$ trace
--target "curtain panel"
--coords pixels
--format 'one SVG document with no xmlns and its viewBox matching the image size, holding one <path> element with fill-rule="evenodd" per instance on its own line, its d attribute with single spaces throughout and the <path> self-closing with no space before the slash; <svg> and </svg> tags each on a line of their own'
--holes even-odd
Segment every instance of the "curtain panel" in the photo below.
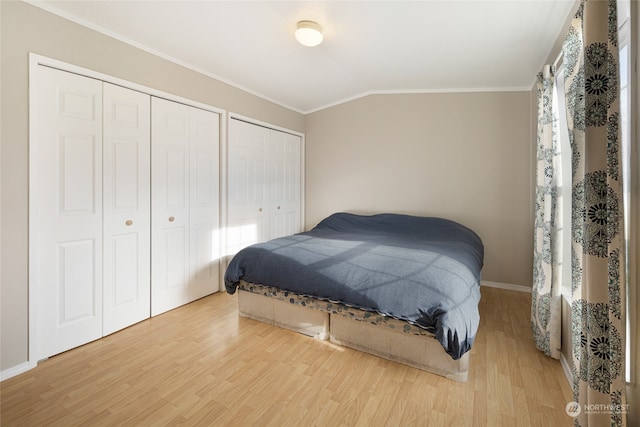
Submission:
<svg viewBox="0 0 640 427">
<path fill-rule="evenodd" d="M 557 114 L 553 109 L 557 108 L 553 101 L 555 68 L 548 65 L 537 75 L 537 99 L 538 109 L 535 218 L 534 253 L 531 323 L 536 346 L 548 356 L 558 359 L 560 355 L 561 339 L 561 260 L 562 236 L 558 226 L 561 220 L 558 183 L 560 167 Z"/>
<path fill-rule="evenodd" d="M 624 373 L 625 313 L 625 251 L 623 231 L 622 186 L 620 164 L 618 60 L 616 6 L 615 0 L 583 0 L 563 46 L 567 116 L 572 153 L 572 330 L 573 386 L 574 400 L 580 405 L 574 413 L 576 426 L 626 426 L 625 377 Z"/>
</svg>

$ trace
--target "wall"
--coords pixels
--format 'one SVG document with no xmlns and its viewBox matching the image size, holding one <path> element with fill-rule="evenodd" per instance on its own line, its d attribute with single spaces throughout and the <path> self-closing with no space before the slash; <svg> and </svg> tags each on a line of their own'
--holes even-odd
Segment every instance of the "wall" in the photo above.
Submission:
<svg viewBox="0 0 640 427">
<path fill-rule="evenodd" d="M 28 4 L 14 1 L 0 1 L 1 79 L 2 92 L 1 105 L 1 207 L 1 247 L 0 372 L 27 362 L 28 352 L 28 110 L 28 53 L 33 52 L 153 88 L 297 131 L 304 132 L 304 119 L 302 115 L 170 62 L 61 18 Z"/>
<path fill-rule="evenodd" d="M 393 212 L 451 218 L 477 231 L 486 246 L 483 280 L 531 286 L 533 233 L 531 188 L 530 92 L 504 92 L 499 93 L 467 93 L 372 95 L 307 115 L 306 120 L 306 227 L 311 227 L 324 217 L 336 211 L 348 211 L 358 213 Z"/>
</svg>

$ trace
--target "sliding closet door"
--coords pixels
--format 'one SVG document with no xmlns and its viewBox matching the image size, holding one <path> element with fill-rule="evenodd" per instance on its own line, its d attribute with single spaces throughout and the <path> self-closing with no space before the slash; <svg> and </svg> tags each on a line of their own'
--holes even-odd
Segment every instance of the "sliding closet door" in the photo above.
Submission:
<svg viewBox="0 0 640 427">
<path fill-rule="evenodd" d="M 41 66 L 38 70 L 37 86 L 32 100 L 35 104 L 34 133 L 30 147 L 30 278 L 36 293 L 35 297 L 36 336 L 35 349 L 38 360 L 102 337 L 102 85 L 100 81 Z"/>
<path fill-rule="evenodd" d="M 153 97 L 152 102 L 152 257 L 152 289 L 151 312 L 153 316 L 189 302 L 189 141 L 189 106 Z"/>
<path fill-rule="evenodd" d="M 103 334 L 106 335 L 150 317 L 150 95 L 106 83 L 104 87 L 103 173 L 104 239 L 103 285 L 104 313 Z"/>
</svg>

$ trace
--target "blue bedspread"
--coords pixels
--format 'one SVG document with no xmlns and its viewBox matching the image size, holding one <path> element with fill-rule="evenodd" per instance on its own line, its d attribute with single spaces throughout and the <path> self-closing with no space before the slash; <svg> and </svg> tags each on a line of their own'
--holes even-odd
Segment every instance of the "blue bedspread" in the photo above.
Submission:
<svg viewBox="0 0 640 427">
<path fill-rule="evenodd" d="M 227 293 L 233 294 L 240 280 L 256 284 L 271 286 L 301 294 L 342 303 L 414 323 L 432 332 L 453 359 L 458 359 L 472 346 L 479 323 L 478 305 L 480 298 L 479 284 L 483 258 L 483 246 L 479 237 L 472 230 L 447 219 L 391 214 L 364 216 L 338 212 L 325 219 L 310 231 L 249 246 L 235 255 L 224 274 Z"/>
</svg>

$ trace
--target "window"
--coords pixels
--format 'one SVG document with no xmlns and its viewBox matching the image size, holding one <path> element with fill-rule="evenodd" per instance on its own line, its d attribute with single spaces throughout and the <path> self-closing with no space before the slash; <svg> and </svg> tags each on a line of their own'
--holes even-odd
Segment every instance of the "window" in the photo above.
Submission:
<svg viewBox="0 0 640 427">
<path fill-rule="evenodd" d="M 556 72 L 553 101 L 554 103 L 554 112 L 559 116 L 555 118 L 558 124 L 558 146 L 561 164 L 559 165 L 557 186 L 558 184 L 558 202 L 560 209 L 562 236 L 561 272 L 562 294 L 566 300 L 571 301 L 571 283 L 572 279 L 571 268 L 571 244 L 572 240 L 571 229 L 572 183 L 572 167 L 571 163 L 572 153 L 568 131 L 566 112 L 565 85 L 565 72 L 564 67 L 560 61 L 556 66 Z"/>
<path fill-rule="evenodd" d="M 640 183 L 633 183 L 639 178 L 633 176 L 632 171 L 637 170 L 638 165 L 637 152 L 637 146 L 633 145 L 632 98 L 632 83 L 636 68 L 632 66 L 633 61 L 631 37 L 631 2 L 627 0 L 618 0 L 618 34 L 620 81 L 620 129 L 621 145 L 623 193 L 625 228 L 624 233 L 627 257 L 627 308 L 626 361 L 626 382 L 635 382 L 635 361 L 636 335 L 634 325 L 636 324 L 637 308 L 635 303 L 636 293 L 638 289 L 636 265 L 635 261 L 638 239 L 638 229 L 639 224 L 633 206 L 639 202 L 632 199 L 632 188 Z"/>
</svg>

